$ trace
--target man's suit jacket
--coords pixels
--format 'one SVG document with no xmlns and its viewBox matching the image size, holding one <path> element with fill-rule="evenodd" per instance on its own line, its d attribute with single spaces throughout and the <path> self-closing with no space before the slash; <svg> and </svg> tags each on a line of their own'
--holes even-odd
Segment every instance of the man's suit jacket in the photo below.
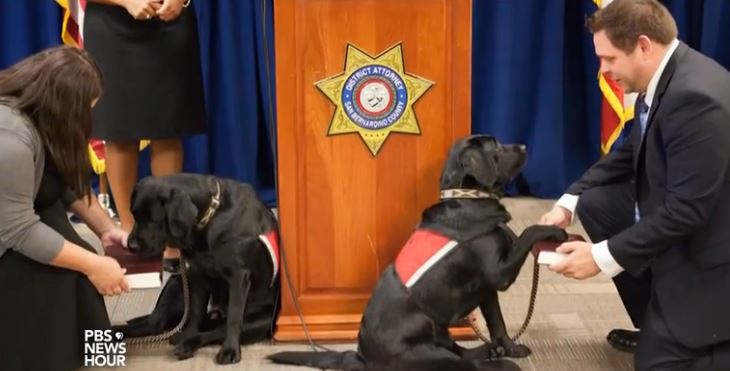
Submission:
<svg viewBox="0 0 730 371">
<path fill-rule="evenodd" d="M 589 188 L 618 181 L 633 176 L 641 219 L 634 225 L 608 240 L 609 252 L 628 273 L 638 276 L 646 269 L 651 269 L 655 299 L 659 304 L 671 332 L 684 345 L 694 348 L 730 339 L 730 226 L 730 73 L 717 63 L 681 42 L 663 71 L 650 109 L 645 136 L 642 141 L 638 121 L 624 146 L 604 157 L 568 189 L 566 193 L 578 195 Z"/>
</svg>

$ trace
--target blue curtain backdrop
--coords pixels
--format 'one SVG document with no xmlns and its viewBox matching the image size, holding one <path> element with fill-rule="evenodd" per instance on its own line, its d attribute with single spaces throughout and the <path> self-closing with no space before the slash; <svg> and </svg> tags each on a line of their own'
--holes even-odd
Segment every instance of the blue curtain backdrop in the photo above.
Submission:
<svg viewBox="0 0 730 371">
<path fill-rule="evenodd" d="M 503 141 L 527 144 L 529 152 L 528 165 L 516 183 L 518 193 L 547 197 L 556 197 L 589 166 L 599 158 L 599 129 L 600 95 L 596 82 L 597 60 L 593 54 L 592 37 L 584 27 L 584 18 L 596 9 L 592 1 L 560 0 L 530 1 L 474 0 L 473 59 L 473 133 L 493 133 Z M 676 18 L 680 32 L 680 39 L 730 68 L 730 29 L 726 26 L 730 20 L 730 0 L 673 0 L 663 2 Z"/>
<path fill-rule="evenodd" d="M 513 192 L 541 197 L 556 197 L 599 157 L 599 120 L 600 98 L 596 83 L 597 62 L 593 52 L 591 36 L 583 27 L 584 18 L 596 9 L 591 0 L 553 0 L 540 2 L 523 0 L 474 0 L 472 114 L 472 132 L 494 134 L 502 141 L 528 144 L 529 164 L 513 188 Z M 267 203 L 275 203 L 274 181 L 275 169 L 272 142 L 275 118 L 274 65 L 272 0 L 193 0 L 198 15 L 209 127 L 209 134 L 186 139 L 186 171 L 216 174 L 252 183 Z M 61 9 L 51 0 L 0 0 L 0 69 L 40 49 L 59 43 Z M 678 20 L 680 39 L 730 68 L 730 28 L 723 26 L 730 22 L 730 2 L 723 0 L 665 0 L 666 5 Z M 148 166 L 142 165 L 142 174 L 148 174 Z"/>
</svg>

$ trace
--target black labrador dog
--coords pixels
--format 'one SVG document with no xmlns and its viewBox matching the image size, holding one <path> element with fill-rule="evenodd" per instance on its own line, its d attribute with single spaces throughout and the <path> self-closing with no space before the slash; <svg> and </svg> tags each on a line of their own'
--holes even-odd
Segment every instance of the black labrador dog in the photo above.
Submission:
<svg viewBox="0 0 730 371">
<path fill-rule="evenodd" d="M 360 326 L 357 351 L 341 352 L 280 352 L 267 357 L 274 362 L 335 370 L 422 371 L 520 370 L 517 364 L 499 357 L 525 357 L 532 352 L 525 346 L 516 344 L 508 336 L 498 300 L 498 291 L 504 291 L 515 281 L 534 243 L 543 240 L 562 242 L 568 238 L 564 230 L 551 226 L 530 226 L 517 238 L 505 224 L 510 220 L 510 215 L 495 195 L 501 192 L 504 185 L 521 170 L 526 161 L 526 151 L 523 145 L 502 145 L 492 136 L 476 135 L 457 141 L 450 151 L 440 180 L 441 200 L 423 211 L 421 221 L 393 264 L 386 268 L 374 290 L 364 313 Z M 449 337 L 448 327 L 466 318 L 478 306 L 486 319 L 492 342 L 469 350 L 461 347 Z"/>
<path fill-rule="evenodd" d="M 186 271 L 190 287 L 190 309 L 187 323 L 183 330 L 170 339 L 175 346 L 174 353 L 180 359 L 192 357 L 197 349 L 208 344 L 223 344 L 215 359 L 220 365 L 240 362 L 240 345 L 271 339 L 278 313 L 279 283 L 278 277 L 279 259 L 277 222 L 272 212 L 259 199 L 251 186 L 231 180 L 196 174 L 178 174 L 164 177 L 148 177 L 139 182 L 134 189 L 131 210 L 137 222 L 128 239 L 128 245 L 131 250 L 143 255 L 159 255 L 166 246 L 178 247 L 189 265 Z M 159 304 L 153 314 L 135 322 L 132 331 L 140 332 L 143 327 L 159 329 L 159 326 L 178 322 L 182 303 L 182 298 Z M 208 314 L 208 304 L 221 309 L 214 320 Z"/>
</svg>

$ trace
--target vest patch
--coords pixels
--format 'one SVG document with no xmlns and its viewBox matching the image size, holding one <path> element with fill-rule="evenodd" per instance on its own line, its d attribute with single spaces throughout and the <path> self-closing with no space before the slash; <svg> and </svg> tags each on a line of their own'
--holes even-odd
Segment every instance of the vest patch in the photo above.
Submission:
<svg viewBox="0 0 730 371">
<path fill-rule="evenodd" d="M 435 232 L 423 229 L 419 229 L 414 232 L 399 253 L 395 262 L 395 270 L 402 283 L 408 288 L 416 284 L 424 274 L 458 245 L 458 242 Z"/>
<path fill-rule="evenodd" d="M 278 239 L 277 231 L 274 229 L 266 233 L 258 236 L 263 243 L 266 247 L 272 261 L 273 271 L 272 284 L 274 283 L 279 270 L 280 260 L 279 240 Z"/>
</svg>

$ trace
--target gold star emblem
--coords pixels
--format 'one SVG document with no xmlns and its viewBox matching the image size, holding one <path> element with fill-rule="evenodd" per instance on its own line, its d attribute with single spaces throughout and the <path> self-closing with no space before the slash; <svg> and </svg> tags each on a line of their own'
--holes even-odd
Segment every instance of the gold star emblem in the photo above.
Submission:
<svg viewBox="0 0 730 371">
<path fill-rule="evenodd" d="M 421 134 L 413 105 L 434 83 L 430 81 L 405 72 L 402 49 L 400 42 L 374 58 L 348 42 L 344 72 L 320 81 L 314 84 L 337 106 L 328 130 L 328 135 L 358 133 L 374 157 L 391 133 Z"/>
</svg>

